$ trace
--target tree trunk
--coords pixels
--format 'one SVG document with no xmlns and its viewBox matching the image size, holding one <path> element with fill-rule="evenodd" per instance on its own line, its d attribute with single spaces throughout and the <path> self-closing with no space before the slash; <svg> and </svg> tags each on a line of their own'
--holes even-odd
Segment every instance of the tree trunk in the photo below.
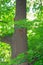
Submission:
<svg viewBox="0 0 43 65">
<path fill-rule="evenodd" d="M 2 41 L 10 43 L 10 44 L 12 48 L 12 58 L 14 58 L 20 53 L 22 53 L 26 51 L 27 49 L 27 38 L 26 34 L 27 32 L 25 28 L 23 28 L 17 29 L 15 25 L 15 30 L 14 34 L 10 37 L 4 37 L 2 40 Z M 16 15 L 15 20 L 18 20 L 26 18 L 26 0 L 16 0 Z M 19 65 L 28 65 L 28 63 L 26 62 L 23 63 Z"/>
<path fill-rule="evenodd" d="M 14 58 L 15 57 L 20 53 L 22 53 L 26 51 L 27 49 L 27 38 L 26 34 L 27 32 L 25 28 L 23 28 L 17 29 L 15 25 L 15 32 L 12 39 L 13 47 L 12 45 L 13 49 L 13 50 L 12 54 Z M 18 20 L 26 18 L 26 0 L 16 0 L 16 16 L 15 20 Z M 19 65 L 28 65 L 28 63 L 26 62 L 23 63 Z"/>
</svg>

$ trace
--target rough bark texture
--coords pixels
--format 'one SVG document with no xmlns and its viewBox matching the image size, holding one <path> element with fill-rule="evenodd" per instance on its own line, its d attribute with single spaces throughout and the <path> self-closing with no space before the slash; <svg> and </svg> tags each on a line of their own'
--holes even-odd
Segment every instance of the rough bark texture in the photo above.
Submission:
<svg viewBox="0 0 43 65">
<path fill-rule="evenodd" d="M 5 37 L 3 40 L 3 41 L 8 42 L 11 44 L 12 48 L 12 57 L 15 58 L 18 54 L 23 52 L 27 50 L 27 42 L 26 33 L 26 29 L 24 28 L 25 29 L 20 28 L 22 29 L 16 29 L 16 26 L 15 29 L 15 33 L 10 37 Z M 15 20 L 18 20 L 26 18 L 26 0 L 16 0 L 16 15 Z M 28 63 L 26 62 L 21 64 L 19 65 L 28 65 Z"/>
</svg>

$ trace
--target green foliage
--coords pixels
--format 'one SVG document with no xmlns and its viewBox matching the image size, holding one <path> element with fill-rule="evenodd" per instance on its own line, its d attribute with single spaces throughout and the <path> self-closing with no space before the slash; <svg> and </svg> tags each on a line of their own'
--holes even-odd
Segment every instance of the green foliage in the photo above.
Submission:
<svg viewBox="0 0 43 65">
<path fill-rule="evenodd" d="M 28 56 L 29 58 L 28 59 L 30 62 L 35 59 L 34 58 L 40 59 L 39 60 L 41 59 L 41 60 L 43 60 L 43 21 L 40 22 L 34 22 L 31 29 L 27 31 L 27 37 L 28 37 L 28 49 L 30 50 L 28 52 L 29 53 L 29 56 Z M 41 58 L 42 58 L 42 59 Z"/>
<path fill-rule="evenodd" d="M 26 10 L 28 15 L 30 13 L 30 8 L 31 6 L 34 6 L 31 8 L 32 9 L 32 11 L 34 13 L 34 16 L 36 18 L 32 19 L 32 17 L 30 16 L 29 15 L 27 16 L 27 19 L 20 20 L 15 22 L 14 24 L 13 19 L 12 19 L 14 17 L 14 13 L 13 12 L 14 12 L 14 9 L 12 3 L 9 7 L 7 5 L 10 0 L 8 0 L 6 1 L 6 0 L 4 0 L 4 3 L 0 0 L 0 2 L 2 2 L 3 5 L 0 7 L 1 9 L 0 9 L 2 13 L 0 13 L 1 17 L 0 17 L 0 30 L 1 32 L 0 32 L 0 36 L 4 36 L 11 33 L 14 31 L 14 27 L 12 27 L 15 24 L 16 28 L 26 28 L 27 29 L 27 41 L 28 41 L 28 50 L 26 51 L 27 55 L 25 54 L 25 52 L 18 55 L 15 59 L 11 59 L 9 63 L 11 65 L 11 64 L 14 64 L 17 65 L 17 64 L 20 64 L 24 62 L 28 61 L 28 63 L 33 65 L 43 65 L 43 3 L 42 2 L 43 2 L 43 0 L 35 0 L 32 2 L 33 1 L 27 0 L 27 3 L 29 3 L 27 4 L 27 8 Z M 3 53 L 2 56 L 1 56 L 1 54 L 0 54 L 0 57 L 3 57 L 4 58 Z M 9 65 L 7 63 L 4 63 L 5 65 Z M 29 20 L 28 16 L 31 17 Z M 2 42 L 0 42 L 0 47 Z M 3 49 L 1 49 L 2 51 L 0 51 L 1 52 L 3 51 Z M 11 27 L 13 28 L 11 29 Z M 3 47 L 5 46 L 6 47 L 5 45 Z M 28 5 L 28 4 L 30 4 Z M 13 10 L 13 12 L 12 11 Z M 2 23 L 3 22 L 3 24 Z M 11 24 L 13 24 L 11 25 Z M 3 30 L 5 30 L 3 31 Z M 11 57 L 9 56 L 9 57 Z M 7 2 L 7 3 L 6 3 Z M 3 6 L 4 5 L 4 6 Z M 10 14 L 9 13 L 10 13 Z M 32 15 L 32 14 L 31 14 Z M 32 20 L 31 19 L 32 19 Z M 5 26 L 6 25 L 6 26 Z M 9 30 L 10 29 L 10 30 Z M 7 30 L 7 31 L 6 31 Z M 2 48 L 2 47 L 1 47 Z"/>
<path fill-rule="evenodd" d="M 27 61 L 26 59 L 27 55 L 26 57 L 25 53 L 20 53 L 22 54 L 19 54 L 16 58 L 12 59 L 11 58 L 9 62 L 9 60 L 5 62 L 0 62 L 0 65 L 12 65 L 13 64 L 18 65 Z M 5 57 L 5 59 L 6 59 L 6 58 Z"/>
<path fill-rule="evenodd" d="M 14 31 L 14 22 L 15 10 L 15 1 L 13 2 L 10 0 L 0 0 L 0 36 L 5 36 L 9 34 L 9 35 L 13 33 Z"/>
<path fill-rule="evenodd" d="M 32 65 L 43 65 L 43 9 L 42 0 L 38 0 L 34 2 L 33 6 L 32 11 L 36 13 L 34 14 L 36 17 L 37 18 L 31 21 L 29 20 L 27 21 L 32 24 L 29 26 L 28 27 L 27 35 L 28 39 L 28 62 L 33 63 Z M 40 2 L 39 3 L 39 1 L 40 1 Z M 29 11 L 28 10 L 28 12 L 29 12 Z M 29 29 L 29 27 L 30 27 L 30 28 Z"/>
<path fill-rule="evenodd" d="M 1 63 L 6 62 L 10 62 L 11 54 L 11 46 L 9 44 L 2 42 L 0 42 L 0 63 L 3 62 Z"/>
</svg>

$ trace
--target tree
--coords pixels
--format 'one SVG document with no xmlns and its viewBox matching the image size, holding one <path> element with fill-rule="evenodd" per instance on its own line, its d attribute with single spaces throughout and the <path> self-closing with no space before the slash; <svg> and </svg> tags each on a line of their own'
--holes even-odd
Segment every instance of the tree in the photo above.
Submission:
<svg viewBox="0 0 43 65">
<path fill-rule="evenodd" d="M 9 42 L 11 45 L 12 46 L 12 56 L 13 56 L 13 58 L 15 58 L 15 56 L 17 56 L 18 54 L 23 52 L 26 51 L 26 48 L 27 46 L 26 46 L 27 41 L 26 41 L 26 29 L 24 28 L 22 29 L 21 27 L 20 29 L 16 29 L 16 26 L 15 26 L 15 32 L 14 35 L 13 34 L 11 38 L 9 36 L 7 36 L 2 39 L 4 42 Z M 16 17 L 15 20 L 23 19 L 26 18 L 26 0 L 23 1 L 23 0 L 20 1 L 18 0 L 16 2 L 17 3 L 17 7 L 16 7 Z M 12 6 L 9 7 L 12 8 L 11 10 L 5 11 L 5 12 L 8 12 L 9 11 L 10 13 L 12 13 L 12 10 L 13 10 Z M 13 17 L 12 14 L 11 14 L 12 17 L 7 20 L 9 21 L 9 19 L 10 19 L 11 22 Z M 6 3 L 7 1 L 4 1 L 4 5 L 6 5 Z M 27 65 L 27 63 L 24 63 L 22 65 Z M 6 18 L 3 21 L 6 22 L 6 20 L 7 18 Z M 1 14 L 2 17 L 2 14 Z M 5 14 L 4 17 L 5 17 Z M 24 9 L 23 8 L 24 7 Z M 19 46 L 19 45 L 21 45 Z M 8 1 L 9 2 L 9 1 Z M 8 3 L 7 3 L 8 4 Z M 7 6 L 8 7 L 8 6 Z M 4 10 L 4 9 L 3 9 Z M 11 11 L 11 12 L 10 11 Z M 3 12 L 4 13 L 4 12 Z M 7 16 L 6 16 L 7 17 Z M 8 28 L 9 29 L 9 28 Z"/>
<path fill-rule="evenodd" d="M 27 65 L 27 60 L 28 62 L 28 64 L 31 65 L 43 65 L 43 0 L 27 0 L 27 10 L 26 7 L 26 1 L 24 0 L 20 0 L 22 1 L 17 0 L 16 3 L 17 4 L 16 8 L 16 12 L 15 25 L 15 32 L 10 38 L 9 36 L 5 37 L 4 36 L 4 40 L 3 38 L 2 41 L 7 42 L 9 42 L 11 44 L 12 48 L 12 57 L 16 59 L 12 60 L 14 61 L 13 64 L 16 64 L 14 65 L 19 64 L 25 65 L 26 64 Z M 26 10 L 27 12 L 27 20 L 26 17 Z M 27 47 L 28 45 L 28 49 L 25 48 Z M 26 63 L 22 63 L 25 62 L 26 62 Z M 27 33 L 27 37 L 26 35 Z M 28 44 L 27 42 L 28 40 Z M 27 44 L 27 46 L 25 45 Z"/>
</svg>

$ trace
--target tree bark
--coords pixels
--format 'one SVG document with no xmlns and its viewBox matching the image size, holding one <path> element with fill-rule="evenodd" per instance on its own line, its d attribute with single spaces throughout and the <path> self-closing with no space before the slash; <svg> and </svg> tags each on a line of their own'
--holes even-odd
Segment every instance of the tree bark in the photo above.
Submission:
<svg viewBox="0 0 43 65">
<path fill-rule="evenodd" d="M 2 41 L 10 43 L 10 44 L 12 48 L 12 58 L 14 58 L 19 54 L 25 52 L 27 49 L 27 35 L 26 37 L 27 30 L 24 28 L 17 29 L 15 24 L 15 32 L 14 33 L 11 37 L 7 36 L 9 37 L 4 37 L 2 40 Z M 16 15 L 15 20 L 18 20 L 26 18 L 26 0 L 16 0 Z M 23 63 L 19 65 L 28 65 L 28 63 L 26 62 Z"/>
<path fill-rule="evenodd" d="M 26 51 L 27 49 L 27 35 L 26 37 L 27 30 L 24 28 L 17 29 L 15 24 L 15 32 L 12 39 L 13 46 L 11 47 L 13 47 L 13 51 L 12 54 L 13 58 L 17 56 L 17 55 Z M 26 18 L 26 0 L 16 0 L 16 16 L 15 20 L 18 20 Z M 28 63 L 26 62 L 23 63 L 19 65 L 28 65 Z"/>
</svg>

